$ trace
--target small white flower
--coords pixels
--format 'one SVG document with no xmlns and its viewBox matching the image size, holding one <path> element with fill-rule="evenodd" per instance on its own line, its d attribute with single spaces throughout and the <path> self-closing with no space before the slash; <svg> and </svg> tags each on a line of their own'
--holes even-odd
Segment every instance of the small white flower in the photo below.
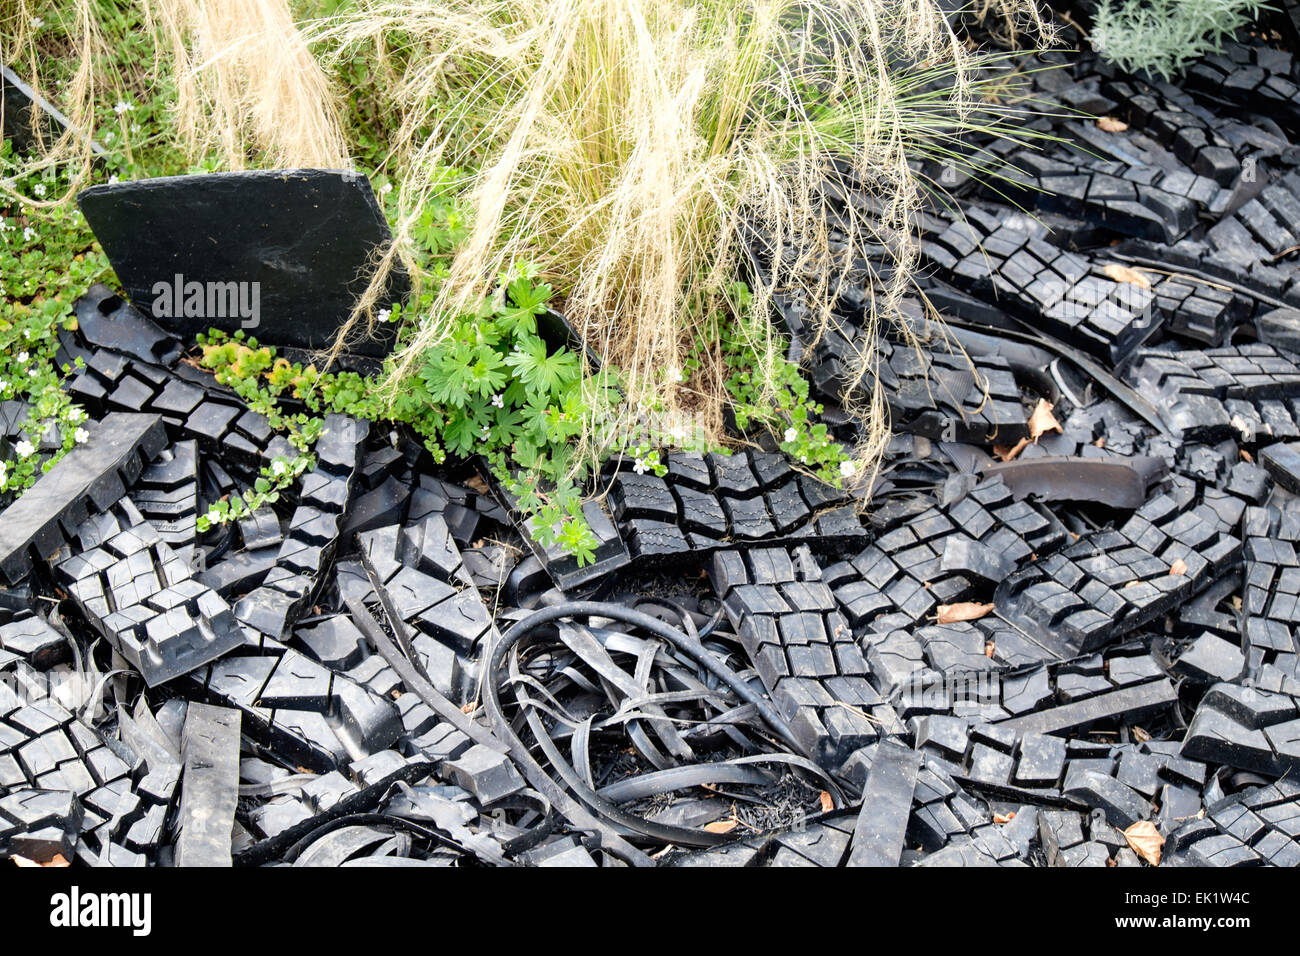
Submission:
<svg viewBox="0 0 1300 956">
<path fill-rule="evenodd" d="M 480 438 L 485 441 L 490 438 L 491 430 L 490 426 L 484 425 L 480 432 Z"/>
<path fill-rule="evenodd" d="M 40 373 L 40 369 L 35 367 L 29 370 L 29 377 L 34 378 L 38 377 Z"/>
<path fill-rule="evenodd" d="M 648 469 L 648 467 L 644 459 L 639 457 L 635 459 L 633 469 L 636 474 L 645 474 Z"/>
<path fill-rule="evenodd" d="M 85 419 L 86 415 L 84 409 L 77 407 L 72 407 L 67 414 L 67 420 L 71 423 L 76 424 Z"/>
<path fill-rule="evenodd" d="M 276 476 L 280 476 L 285 472 L 286 468 L 285 461 L 277 459 L 272 463 L 271 467 L 272 473 Z"/>
<path fill-rule="evenodd" d="M 131 103 L 120 99 L 114 106 L 114 112 L 119 116 L 129 111 L 134 110 L 135 106 Z"/>
<path fill-rule="evenodd" d="M 23 235 L 24 242 L 30 242 L 34 241 L 37 235 L 36 231 L 31 227 L 29 226 L 24 228 Z"/>
<path fill-rule="evenodd" d="M 856 463 L 850 460 L 841 461 L 839 468 L 841 476 L 847 478 L 855 474 L 856 470 Z"/>
<path fill-rule="evenodd" d="M 806 454 L 801 454 L 798 459 L 801 464 L 807 465 L 807 458 Z"/>
<path fill-rule="evenodd" d="M 7 381 L 0 379 L 0 393 L 2 393 L 9 388 L 9 384 Z"/>
<path fill-rule="evenodd" d="M 500 393 L 496 393 L 491 400 L 491 404 L 498 409 L 503 408 L 504 404 L 503 395 Z"/>
<path fill-rule="evenodd" d="M 795 441 L 798 435 L 798 433 L 796 429 L 792 427 L 785 429 L 784 436 L 784 440 L 787 444 Z"/>
<path fill-rule="evenodd" d="M 74 441 L 78 444 L 83 444 L 88 441 L 89 435 L 87 431 L 83 428 L 77 428 L 74 434 Z"/>
<path fill-rule="evenodd" d="M 119 178 L 117 174 L 112 174 L 107 181 L 109 185 L 114 185 L 119 182 Z"/>
<path fill-rule="evenodd" d="M 103 138 L 105 142 L 112 142 L 115 138 L 115 134 L 113 130 L 109 130 L 104 133 Z"/>
<path fill-rule="evenodd" d="M 3 487 L 7 479 L 7 466 L 4 462 L 0 462 L 0 487 Z"/>
<path fill-rule="evenodd" d="M 388 322 L 391 318 L 391 309 L 384 308 L 377 312 L 376 317 L 379 322 Z"/>
<path fill-rule="evenodd" d="M 44 197 L 46 194 L 46 187 L 44 183 L 37 183 L 33 188 L 34 194 L 39 197 Z"/>
<path fill-rule="evenodd" d="M 380 189 L 380 195 L 386 195 L 392 191 L 393 187 L 390 182 L 385 182 Z"/>
<path fill-rule="evenodd" d="M 214 508 L 209 510 L 206 516 L 209 523 L 218 523 L 221 518 L 221 513 L 216 509 Z"/>
<path fill-rule="evenodd" d="M 29 358 L 28 352 L 24 350 L 25 351 L 20 351 L 16 357 L 16 362 L 21 365 L 26 363 Z"/>
<path fill-rule="evenodd" d="M 15 450 L 19 457 L 26 458 L 33 454 L 35 448 L 30 441 L 25 439 L 18 441 L 15 445 Z"/>
<path fill-rule="evenodd" d="M 30 22 L 31 30 L 39 30 L 46 24 L 42 17 L 33 17 Z"/>
</svg>

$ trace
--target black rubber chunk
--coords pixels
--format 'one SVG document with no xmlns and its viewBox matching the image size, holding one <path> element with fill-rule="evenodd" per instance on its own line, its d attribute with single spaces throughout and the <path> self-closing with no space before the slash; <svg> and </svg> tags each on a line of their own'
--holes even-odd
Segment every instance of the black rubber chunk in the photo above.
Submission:
<svg viewBox="0 0 1300 956">
<path fill-rule="evenodd" d="M 1261 421 L 1277 417 L 1269 431 L 1281 426 L 1294 435 L 1300 434 L 1300 426 L 1295 419 L 1297 411 L 1289 406 L 1300 397 L 1300 367 L 1293 358 L 1269 345 L 1255 343 L 1198 351 L 1144 350 L 1137 355 L 1124 377 L 1145 393 L 1154 397 L 1162 419 L 1171 432 L 1187 441 L 1216 442 L 1230 437 L 1254 441 L 1254 435 L 1243 435 L 1242 411 Z"/>
<path fill-rule="evenodd" d="M 152 688 L 214 660 L 244 643 L 244 637 L 227 603 L 211 589 L 194 579 L 190 568 L 126 500 L 113 511 L 89 519 L 77 528 L 77 540 L 69 546 L 66 556 L 56 552 L 53 575 L 85 618 L 140 674 Z"/>
<path fill-rule="evenodd" d="M 1292 509 L 1281 510 L 1269 507 L 1248 509 L 1245 520 L 1245 582 L 1240 620 L 1242 646 L 1247 655 L 1248 671 L 1255 686 L 1263 690 L 1282 691 L 1300 695 L 1300 574 L 1297 569 L 1300 546 L 1300 516 Z"/>
<path fill-rule="evenodd" d="M 355 487 L 370 423 L 334 413 L 326 416 L 323 432 L 315 447 L 317 466 L 302 479 L 298 505 L 290 520 L 288 532 L 278 551 L 276 567 L 266 574 L 260 587 L 242 597 L 235 607 L 235 615 L 240 622 L 275 640 L 283 640 L 318 592 L 337 547 L 341 528 Z"/>
<path fill-rule="evenodd" d="M 847 866 L 899 866 L 905 843 L 921 760 L 920 755 L 909 747 L 893 739 L 884 739 L 876 747 L 862 796 L 862 806 L 855 827 Z"/>
<path fill-rule="evenodd" d="M 368 754 L 392 747 L 402 730 L 401 717 L 392 699 L 383 696 L 343 674 L 331 670 L 292 649 L 269 643 L 261 652 L 243 656 L 232 655 L 188 675 L 189 697 L 240 710 L 243 734 L 271 748 L 279 758 L 324 774 L 351 761 L 357 753 Z"/>
<path fill-rule="evenodd" d="M 1055 501 L 1098 502 L 1115 508 L 1136 509 L 1148 500 L 1150 487 L 1168 474 L 1168 467 L 1163 459 L 1147 456 L 1101 458 L 1047 455 L 1032 457 L 1023 457 L 987 466 L 982 473 L 989 478 L 1001 477 L 1017 498 L 1032 496 L 1038 501 Z"/>
<path fill-rule="evenodd" d="M 158 178 L 91 187 L 78 195 L 78 202 L 133 303 L 186 341 L 214 326 L 229 331 L 254 328 L 262 340 L 309 349 L 328 348 L 364 286 L 364 270 L 372 250 L 390 240 L 389 231 L 365 176 L 326 170 L 275 170 Z M 354 344 L 356 350 L 381 355 L 392 342 L 392 328 Z M 394 302 L 405 293 L 406 277 L 399 275 L 391 282 L 384 298 Z"/>
<path fill-rule="evenodd" d="M 1278 484 L 1295 494 L 1300 494 L 1300 443 L 1279 443 L 1268 447 L 1260 453 L 1259 462 Z"/>
<path fill-rule="evenodd" d="M 61 855 L 66 862 L 73 859 L 83 821 L 84 811 L 76 795 L 70 791 L 15 789 L 7 792 L 0 791 L 0 857 L 18 856 L 46 864 Z"/>
<path fill-rule="evenodd" d="M 187 565 L 194 566 L 198 488 L 198 455 L 195 441 L 184 441 L 164 450 L 143 472 L 130 494 L 131 500 L 143 515 L 158 531 L 161 537 Z"/>
<path fill-rule="evenodd" d="M 1088 533 L 1066 548 L 1018 571 L 997 588 L 995 601 L 999 615 L 1025 633 L 1047 635 L 1080 653 L 1091 651 L 1155 619 L 1217 579 L 1240 559 L 1241 547 L 1238 528 L 1245 504 L 1238 499 L 1213 489 L 1201 489 L 1186 479 L 1178 479 L 1170 491 L 1147 502 L 1122 528 Z"/>
<path fill-rule="evenodd" d="M 720 551 L 713 556 L 709 575 L 741 642 L 773 700 L 806 753 L 828 767 L 838 767 L 856 751 L 876 741 L 883 733 L 902 732 L 898 718 L 867 680 L 868 669 L 846 621 L 835 608 L 835 599 L 806 547 L 793 554 L 782 548 L 753 548 L 746 552 Z"/>
<path fill-rule="evenodd" d="M 239 789 L 240 715 L 237 710 L 190 702 L 187 708 L 182 740 L 184 760 L 179 823 L 180 831 L 175 850 L 175 865 L 182 867 L 213 866 L 231 866 L 231 842 Z"/>
<path fill-rule="evenodd" d="M 1205 814 L 1186 821 L 1168 834 L 1164 853 L 1173 862 L 1196 866 L 1247 866 L 1270 865 L 1294 868 L 1300 864 L 1300 783 L 1285 777 L 1270 784 L 1249 788 L 1219 801 L 1206 808 Z"/>
<path fill-rule="evenodd" d="M 63 544 L 66 535 L 90 515 L 101 512 L 120 500 L 141 474 L 145 462 L 158 454 L 167 439 L 159 416 L 112 413 L 101 421 L 87 425 L 88 440 L 71 451 L 17 500 L 0 513 L 0 577 L 12 585 L 23 579 L 31 569 L 32 552 L 44 560 Z"/>
<path fill-rule="evenodd" d="M 181 347 L 178 340 L 164 332 L 150 319 L 103 284 L 97 283 L 73 304 L 80 334 L 93 346 L 113 349 L 146 362 L 166 366 L 173 364 L 181 356 Z"/>
<path fill-rule="evenodd" d="M 1186 757 L 1272 775 L 1296 772 L 1300 767 L 1300 708 L 1295 697 L 1223 682 L 1214 686 L 1204 695 L 1188 727 L 1181 752 Z"/>
</svg>

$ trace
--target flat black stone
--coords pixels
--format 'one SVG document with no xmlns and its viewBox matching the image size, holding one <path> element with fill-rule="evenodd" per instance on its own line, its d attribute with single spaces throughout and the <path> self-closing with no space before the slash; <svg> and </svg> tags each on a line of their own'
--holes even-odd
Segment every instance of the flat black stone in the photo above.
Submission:
<svg viewBox="0 0 1300 956">
<path fill-rule="evenodd" d="M 78 201 L 132 303 L 185 342 L 213 327 L 229 331 L 241 329 L 242 318 L 213 315 L 163 317 L 154 308 L 157 282 L 172 286 L 178 274 L 184 283 L 260 283 L 260 324 L 247 330 L 264 342 L 310 349 L 328 348 L 366 284 L 365 268 L 374 249 L 391 240 L 388 226 L 365 177 L 354 172 L 304 169 L 167 177 L 91 187 L 78 195 Z M 375 339 L 360 339 L 351 347 L 366 354 L 384 355 L 394 338 L 391 326 L 381 326 Z M 407 283 L 403 276 L 392 281 L 386 301 L 390 304 L 405 294 Z"/>
</svg>

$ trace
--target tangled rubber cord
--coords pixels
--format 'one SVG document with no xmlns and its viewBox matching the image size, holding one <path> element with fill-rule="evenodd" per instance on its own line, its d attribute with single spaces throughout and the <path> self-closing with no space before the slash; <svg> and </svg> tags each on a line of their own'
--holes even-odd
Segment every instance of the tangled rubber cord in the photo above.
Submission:
<svg viewBox="0 0 1300 956">
<path fill-rule="evenodd" d="M 724 834 L 654 822 L 624 811 L 592 787 L 563 756 L 538 715 L 539 703 L 526 695 L 525 681 L 517 671 L 517 650 L 526 639 L 548 626 L 579 618 L 602 618 L 629 625 L 664 641 L 683 656 L 708 672 L 757 712 L 773 733 L 793 749 L 793 754 L 759 754 L 733 761 L 730 765 L 714 764 L 669 768 L 651 776 L 671 790 L 708 781 L 710 774 L 720 773 L 731 782 L 754 782 L 753 774 L 735 770 L 736 766 L 763 763 L 784 763 L 820 776 L 842 806 L 843 798 L 833 780 L 806 755 L 771 702 L 716 657 L 698 639 L 642 611 L 599 601 L 566 602 L 534 611 L 514 625 L 494 646 L 484 669 L 482 685 L 483 706 L 492 721 L 496 735 L 509 746 L 512 756 L 527 768 L 529 777 L 547 773 L 518 734 L 503 709 L 499 688 L 509 682 L 536 743 L 563 782 L 593 812 L 622 830 L 662 843 L 696 847 L 713 846 L 734 839 Z M 621 790 L 629 794 L 637 788 L 625 785 Z M 643 778 L 642 789 L 649 783 Z"/>
</svg>

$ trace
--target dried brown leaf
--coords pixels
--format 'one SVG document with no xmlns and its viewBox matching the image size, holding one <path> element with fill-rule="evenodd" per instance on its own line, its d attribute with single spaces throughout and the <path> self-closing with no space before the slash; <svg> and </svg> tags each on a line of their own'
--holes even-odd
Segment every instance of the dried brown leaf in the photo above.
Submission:
<svg viewBox="0 0 1300 956">
<path fill-rule="evenodd" d="M 970 602 L 961 602 L 956 604 L 940 605 L 937 609 L 937 624 L 947 624 L 975 620 L 986 616 L 994 607 L 993 603 L 985 604 Z"/>
<path fill-rule="evenodd" d="M 1181 576 L 1187 574 L 1188 567 L 1185 561 L 1181 558 L 1174 560 L 1169 571 L 1169 575 L 1174 576 Z"/>
<path fill-rule="evenodd" d="M 828 791 L 822 790 L 819 795 L 820 803 L 823 812 L 829 812 L 834 809 L 834 803 L 832 795 Z"/>
<path fill-rule="evenodd" d="M 1122 132 L 1128 129 L 1128 124 L 1114 117 L 1108 116 L 1104 116 L 1097 119 L 1096 124 L 1100 129 L 1106 132 Z"/>
<path fill-rule="evenodd" d="M 1151 282 L 1143 273 L 1138 270 L 1118 264 L 1107 264 L 1103 269 L 1104 274 L 1109 278 L 1118 283 L 1129 283 L 1148 290 L 1151 288 Z"/>
<path fill-rule="evenodd" d="M 734 818 L 727 818 L 729 819 L 719 820 L 707 824 L 702 828 L 707 832 L 718 834 L 724 834 L 729 833 L 735 829 L 738 821 Z"/>
<path fill-rule="evenodd" d="M 1131 849 L 1140 857 L 1153 866 L 1159 865 L 1165 839 L 1159 832 L 1154 824 L 1149 821 L 1138 821 L 1123 831 L 1126 840 Z"/>
<path fill-rule="evenodd" d="M 1031 439 L 1036 442 L 1041 435 L 1049 431 L 1054 431 L 1061 433 L 1063 429 L 1053 413 L 1053 404 L 1045 399 L 1040 399 L 1037 404 L 1028 422 Z"/>
<path fill-rule="evenodd" d="M 993 822 L 996 824 L 1005 824 L 1013 820 L 1016 816 L 1016 812 L 1012 811 L 1005 814 L 999 813 L 995 813 L 993 817 Z"/>
<path fill-rule="evenodd" d="M 1003 462 L 1014 460 L 1030 443 L 1028 438 L 1022 438 L 1013 446 L 995 445 L 993 449 L 994 456 Z"/>
</svg>

